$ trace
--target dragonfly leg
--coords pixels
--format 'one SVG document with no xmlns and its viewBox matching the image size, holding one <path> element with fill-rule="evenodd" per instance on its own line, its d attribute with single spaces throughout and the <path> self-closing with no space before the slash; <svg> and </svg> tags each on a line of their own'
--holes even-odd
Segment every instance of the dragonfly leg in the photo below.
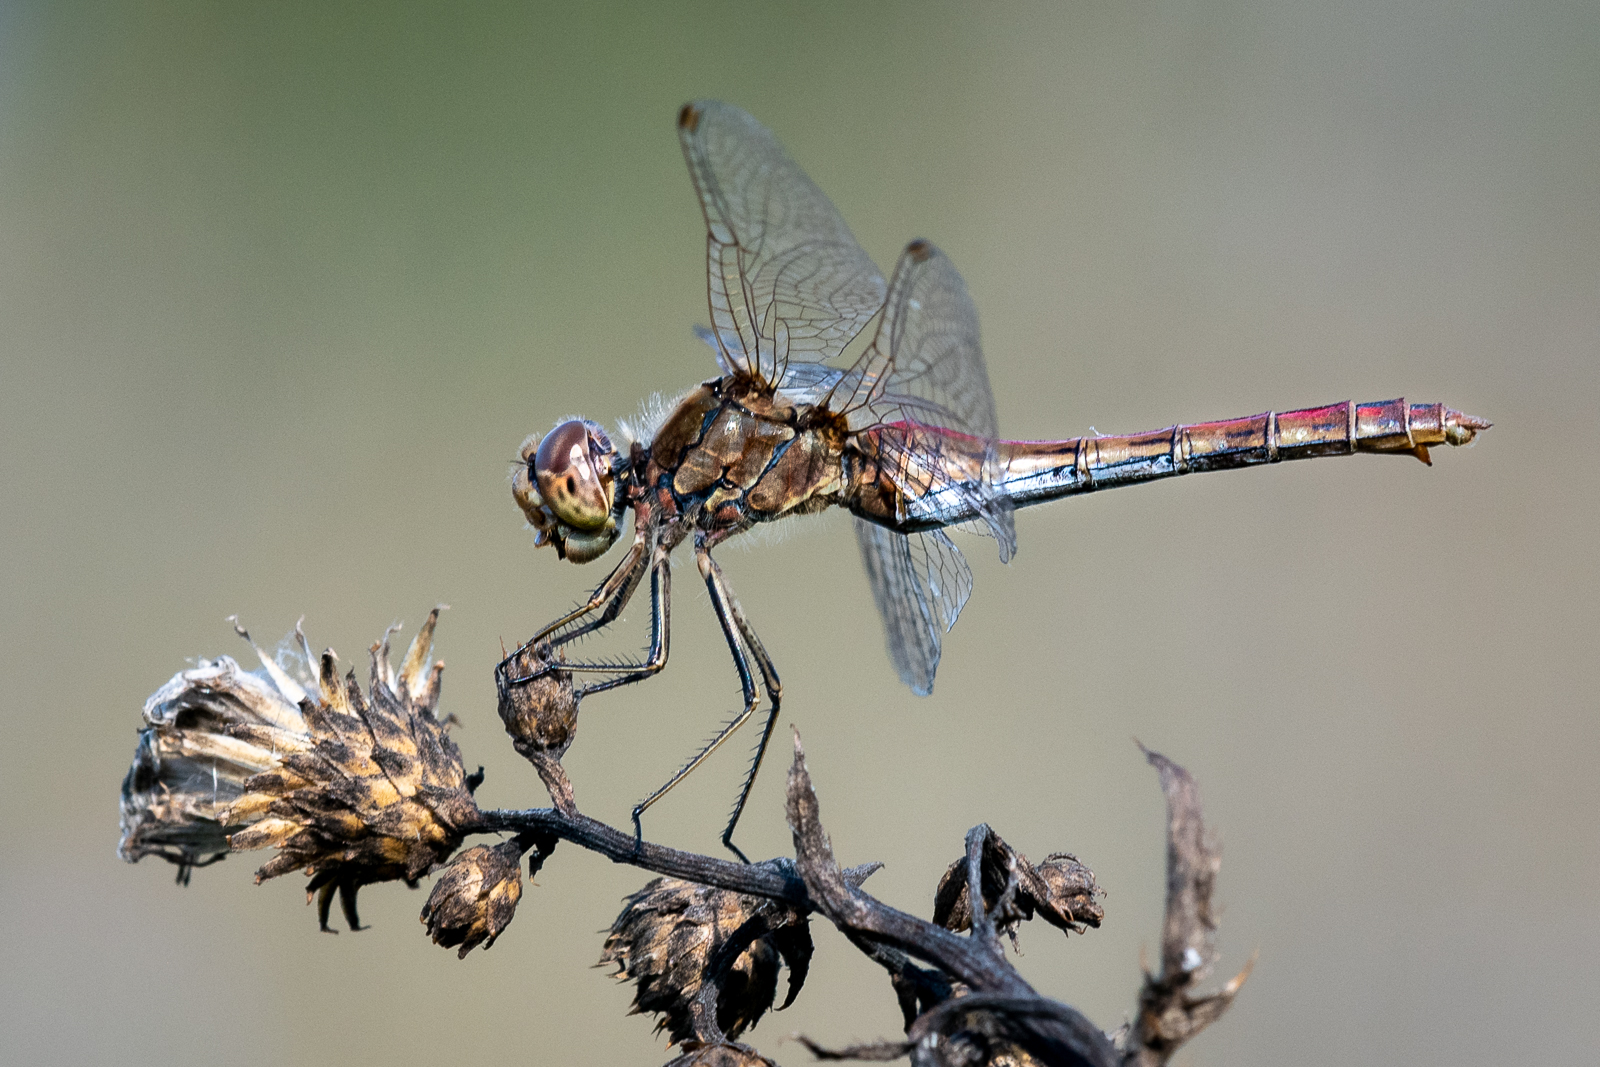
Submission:
<svg viewBox="0 0 1600 1067">
<path fill-rule="evenodd" d="M 719 567 L 707 553 L 704 558 L 716 580 L 723 588 L 731 617 L 749 653 L 762 677 L 762 684 L 768 696 L 769 705 L 756 748 L 721 840 L 725 846 L 742 857 L 742 852 L 732 843 L 732 835 L 751 793 L 777 720 L 782 698 L 782 687 L 775 666 L 738 602 L 728 591 Z"/>
<path fill-rule="evenodd" d="M 642 814 L 698 767 L 753 715 L 760 702 L 762 687 L 757 684 L 744 637 L 748 625 L 722 578 L 721 572 L 703 545 L 696 545 L 696 558 L 739 675 L 744 702 L 742 709 L 699 752 L 669 778 L 667 782 L 635 806 L 632 815 L 637 841 L 642 841 Z M 763 648 L 755 658 L 764 683 L 777 680 Z M 731 842 L 732 823 L 721 840 L 743 862 L 749 862 L 745 854 Z M 740 800 L 740 809 L 753 779 L 753 769 Z M 765 730 L 771 734 L 771 716 Z"/>
<path fill-rule="evenodd" d="M 650 564 L 649 545 L 642 530 L 636 537 L 627 555 L 584 603 L 571 612 L 544 627 L 502 661 L 498 669 L 505 671 L 529 650 L 541 644 L 557 647 L 585 634 L 598 630 L 616 619 L 632 597 Z M 523 684 L 554 668 L 553 664 L 526 676 L 507 679 L 512 684 Z M 573 624 L 597 612 L 598 616 L 573 628 Z"/>
<path fill-rule="evenodd" d="M 660 672 L 666 666 L 670 644 L 670 596 L 671 572 L 668 550 L 659 546 L 649 569 L 651 576 L 651 636 L 649 649 L 644 660 L 639 662 L 619 661 L 577 662 L 562 660 L 548 663 L 526 676 L 508 680 L 513 684 L 525 683 L 551 670 L 582 674 L 604 674 L 612 676 L 596 683 L 581 687 L 577 693 L 578 698 L 641 681 Z M 619 596 L 606 605 L 597 627 L 612 621 L 627 597 Z M 623 590 L 630 596 L 639 581 L 635 580 Z M 526 648 L 538 642 L 533 640 Z"/>
<path fill-rule="evenodd" d="M 659 548 L 651 569 L 651 638 L 646 660 L 637 664 L 619 663 L 586 664 L 565 662 L 560 665 L 561 669 L 570 672 L 610 672 L 621 670 L 625 672 L 615 677 L 584 687 L 579 695 L 584 696 L 641 681 L 658 673 L 664 668 L 668 660 L 670 639 L 670 596 L 671 570 L 668 551 Z"/>
</svg>

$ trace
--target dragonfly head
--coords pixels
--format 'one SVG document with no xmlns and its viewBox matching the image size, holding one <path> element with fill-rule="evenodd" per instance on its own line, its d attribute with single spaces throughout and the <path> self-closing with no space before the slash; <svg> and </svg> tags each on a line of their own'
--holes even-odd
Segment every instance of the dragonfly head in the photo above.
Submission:
<svg viewBox="0 0 1600 1067">
<path fill-rule="evenodd" d="M 574 419 L 562 422 L 545 436 L 531 435 L 524 441 L 520 453 L 521 461 L 513 477 L 513 495 L 536 532 L 536 545 L 553 544 L 561 557 L 581 564 L 602 556 L 618 539 L 620 532 L 615 511 L 617 452 L 602 427 L 588 420 Z"/>
</svg>

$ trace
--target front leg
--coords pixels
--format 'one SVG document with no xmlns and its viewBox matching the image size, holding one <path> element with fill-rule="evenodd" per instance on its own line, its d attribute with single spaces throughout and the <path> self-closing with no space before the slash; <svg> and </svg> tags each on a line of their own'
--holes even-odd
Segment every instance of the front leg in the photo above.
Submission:
<svg viewBox="0 0 1600 1067">
<path fill-rule="evenodd" d="M 585 602 L 566 615 L 545 626 L 500 662 L 499 670 L 503 671 L 532 648 L 550 639 L 552 635 L 604 606 L 603 618 L 614 619 L 631 597 L 644 573 L 648 550 L 646 531 L 638 529 L 626 555 Z M 550 642 L 552 647 L 556 647 L 603 624 L 596 622 Z M 508 679 L 515 684 L 531 681 L 531 677 Z"/>
<path fill-rule="evenodd" d="M 671 569 L 668 549 L 657 546 L 651 569 L 651 640 L 646 659 L 640 663 L 603 663 L 599 664 L 561 663 L 560 670 L 584 672 L 625 671 L 618 676 L 582 688 L 577 695 L 582 696 L 611 689 L 641 681 L 658 673 L 667 665 L 670 642 L 670 599 Z"/>
<path fill-rule="evenodd" d="M 642 530 L 621 562 L 587 600 L 574 611 L 541 629 L 537 634 L 500 663 L 499 672 L 509 673 L 510 665 L 535 647 L 557 648 L 585 634 L 597 631 L 615 620 L 633 596 L 647 570 L 651 574 L 652 612 L 650 649 L 644 662 L 573 662 L 552 660 L 527 675 L 506 678 L 509 684 L 525 684 L 554 670 L 578 673 L 603 673 L 617 676 L 580 689 L 580 696 L 636 682 L 661 671 L 668 658 L 670 625 L 670 579 L 669 550 L 663 543 L 651 546 Z"/>
</svg>

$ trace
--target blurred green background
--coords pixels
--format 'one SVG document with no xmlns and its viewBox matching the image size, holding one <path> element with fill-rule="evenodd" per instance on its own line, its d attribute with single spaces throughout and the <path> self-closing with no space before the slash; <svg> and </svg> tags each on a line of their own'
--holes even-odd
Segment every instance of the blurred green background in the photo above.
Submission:
<svg viewBox="0 0 1600 1067">
<path fill-rule="evenodd" d="M 783 542 L 720 553 L 731 582 L 778 660 L 840 859 L 887 863 L 869 886 L 888 901 L 926 915 L 936 879 L 980 819 L 1032 856 L 1072 849 L 1108 887 L 1106 928 L 1079 939 L 1025 927 L 1023 973 L 1109 1028 L 1133 1008 L 1141 951 L 1158 951 L 1163 861 L 1161 795 L 1131 736 L 1192 768 L 1224 849 L 1220 981 L 1259 948 L 1260 963 L 1232 1013 L 1184 1054 L 1192 1064 L 1583 1062 L 1600 1043 L 1600 741 L 1594 425 L 1600 381 L 1600 8 L 1592 2 L 1197 2 L 1020 5 L 0 5 L 0 414 L 7 710 L 0 764 L 0 1057 L 11 1063 L 234 1064 L 665 1061 L 648 1019 L 624 1017 L 632 990 L 591 967 L 619 903 L 645 876 L 565 846 L 494 950 L 460 961 L 423 938 L 420 893 L 385 885 L 362 894 L 368 933 L 320 936 L 295 876 L 252 888 L 253 857 L 236 857 L 176 889 L 167 865 L 116 860 L 116 797 L 144 697 L 195 656 L 247 652 L 223 620 L 232 612 L 270 643 L 304 613 L 311 640 L 357 662 L 385 625 L 448 601 L 437 648 L 467 761 L 487 765 L 486 804 L 546 802 L 496 720 L 490 670 L 498 655 L 602 577 L 534 551 L 505 483 L 522 436 L 576 411 L 608 423 L 714 372 L 690 325 L 705 320 L 701 222 L 674 138 L 674 109 L 696 95 L 735 101 L 775 130 L 886 269 L 909 237 L 934 239 L 963 271 L 980 309 L 1003 430 L 1019 438 L 1124 431 L 1351 399 L 1441 400 L 1497 423 L 1472 451 L 1440 449 L 1434 465 L 1369 457 L 1189 479 L 1022 512 L 1014 564 L 968 537 L 978 588 L 952 635 L 933 697 L 914 699 L 893 677 L 846 520 L 807 521 Z M 698 583 L 681 581 L 671 668 L 654 683 L 589 701 L 569 766 L 585 809 L 616 823 L 736 705 L 737 684 Z M 782 1063 L 808 1062 L 791 1031 L 835 1043 L 897 1033 L 897 1010 L 881 972 L 820 927 L 817 963 L 800 1001 L 751 1035 Z M 650 814 L 652 838 L 712 852 L 744 760 L 727 752 Z M 751 855 L 785 854 L 782 735 L 739 837 Z"/>
</svg>

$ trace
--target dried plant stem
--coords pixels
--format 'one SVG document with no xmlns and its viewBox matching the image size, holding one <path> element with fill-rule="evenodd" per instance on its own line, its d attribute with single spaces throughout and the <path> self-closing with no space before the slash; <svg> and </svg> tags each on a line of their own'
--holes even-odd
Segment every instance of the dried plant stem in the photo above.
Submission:
<svg viewBox="0 0 1600 1067">
<path fill-rule="evenodd" d="M 355 893 L 363 885 L 437 874 L 421 919 L 433 941 L 461 953 L 491 946 L 512 921 L 523 894 L 522 859 L 530 879 L 547 865 L 559 840 L 661 876 L 630 896 L 607 938 L 601 961 L 636 984 L 635 1010 L 655 1013 L 681 1052 L 679 1067 L 771 1067 L 771 1061 L 737 1040 L 769 1010 L 783 1010 L 801 990 L 814 952 L 808 917 L 819 914 L 886 972 L 903 1013 L 906 1038 L 830 1050 L 800 1038 L 821 1059 L 887 1060 L 908 1056 L 915 1067 L 1066 1065 L 1070 1067 L 1158 1067 L 1230 1007 L 1250 967 L 1213 993 L 1195 990 L 1215 960 L 1212 894 L 1221 859 L 1207 838 L 1196 783 L 1183 767 L 1146 749 L 1167 800 L 1167 895 L 1159 973 L 1145 975 L 1133 1020 L 1115 1033 L 1104 1033 L 1075 1009 L 1041 995 L 1014 969 L 1001 941 L 1035 916 L 1071 935 L 1099 925 L 1104 917 L 1094 873 L 1067 852 L 1034 864 L 985 824 L 975 825 L 936 888 L 931 922 L 889 906 L 860 888 L 879 864 L 839 868 L 797 733 L 784 801 L 795 854 L 751 865 L 661 846 L 582 814 L 560 760 L 576 732 L 578 695 L 566 670 L 554 666 L 521 687 L 499 676 L 500 713 L 516 749 L 533 764 L 555 805 L 548 808 L 482 811 L 473 796 L 483 774 L 469 774 L 436 709 L 441 665 L 426 666 L 437 611 L 432 613 L 397 671 L 390 666 L 388 636 L 373 645 L 369 686 L 340 673 L 331 653 L 305 659 L 319 667 L 314 691 L 302 686 L 261 653 L 264 675 L 247 674 L 226 656 L 181 673 L 153 696 L 123 795 L 123 855 L 157 854 L 178 864 L 182 874 L 231 851 L 277 846 L 260 878 L 304 867 L 324 930 L 335 894 L 356 930 Z M 460 848 L 470 835 L 501 835 L 504 841 Z M 789 970 L 788 996 L 777 1004 L 779 967 Z"/>
<path fill-rule="evenodd" d="M 621 863 L 664 875 L 745 894 L 812 908 L 806 887 L 788 859 L 774 859 L 762 863 L 742 864 L 638 840 L 631 834 L 574 811 L 570 814 L 551 808 L 483 811 L 468 832 L 479 833 L 505 832 L 520 834 L 532 831 L 546 833 Z"/>
<path fill-rule="evenodd" d="M 967 833 L 963 862 L 964 894 L 944 921 L 970 923 L 970 937 L 890 907 L 859 888 L 877 865 L 840 869 L 825 830 L 797 733 L 785 800 L 796 856 L 743 864 L 650 843 L 576 811 L 553 808 L 482 811 L 466 833 L 512 833 L 545 856 L 556 838 L 646 871 L 821 914 L 888 972 L 907 1018 L 907 1039 L 828 1050 L 803 1037 L 801 1042 L 821 1059 L 887 1060 L 909 1055 L 914 1063 L 941 1064 L 945 1038 L 978 1036 L 994 1047 L 1009 1047 L 1039 1063 L 1092 1067 L 1149 1067 L 1166 1063 L 1177 1048 L 1222 1014 L 1247 976 L 1248 968 L 1214 995 L 1194 997 L 1187 992 L 1213 959 L 1210 895 L 1219 859 L 1205 841 L 1197 789 L 1187 771 L 1158 754 L 1145 752 L 1160 774 L 1168 802 L 1168 892 L 1161 975 L 1147 975 L 1135 1023 L 1115 1034 L 1104 1033 L 1074 1008 L 1039 995 L 1010 964 L 1000 939 L 1047 894 L 1039 871 L 982 824 Z M 695 1017 L 709 1040 L 722 1041 L 714 1016 L 716 989 L 708 985 L 700 993 Z M 992 898 L 985 895 L 985 865 L 994 879 L 1004 872 L 1004 886 L 989 882 Z"/>
<path fill-rule="evenodd" d="M 882 943 L 933 964 L 972 988 L 972 995 L 947 1000 L 920 1016 L 908 1030 L 908 1054 L 937 1043 L 928 1041 L 959 1016 L 982 1011 L 1005 1020 L 1005 1036 L 1045 1063 L 1089 1067 L 1114 1067 L 1118 1059 L 1107 1036 L 1075 1009 L 1040 996 L 1007 961 L 984 903 L 981 876 L 981 856 L 988 826 L 975 827 L 967 836 L 968 891 L 972 910 L 972 937 L 964 937 L 890 907 L 849 885 L 838 867 L 820 820 L 820 806 L 812 786 L 797 732 L 787 791 L 787 807 L 799 868 L 818 910 L 843 931 L 860 939 Z"/>
</svg>

